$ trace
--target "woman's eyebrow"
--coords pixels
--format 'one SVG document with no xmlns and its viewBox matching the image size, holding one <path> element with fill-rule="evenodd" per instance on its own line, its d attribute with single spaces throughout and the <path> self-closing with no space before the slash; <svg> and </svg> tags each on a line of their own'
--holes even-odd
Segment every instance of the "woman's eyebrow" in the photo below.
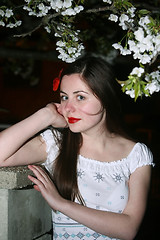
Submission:
<svg viewBox="0 0 160 240">
<path fill-rule="evenodd" d="M 68 94 L 62 91 L 60 91 L 60 93 L 66 94 Z"/>
<path fill-rule="evenodd" d="M 86 94 L 90 94 L 87 92 L 82 90 L 78 90 L 78 91 L 73 92 L 74 94 L 81 93 L 81 92 Z"/>
<path fill-rule="evenodd" d="M 76 90 L 78 91 L 74 91 L 73 94 L 83 93 L 88 94 L 90 94 L 88 92 L 81 90 Z M 67 95 L 68 94 L 63 91 L 61 91 L 59 92 Z"/>
</svg>

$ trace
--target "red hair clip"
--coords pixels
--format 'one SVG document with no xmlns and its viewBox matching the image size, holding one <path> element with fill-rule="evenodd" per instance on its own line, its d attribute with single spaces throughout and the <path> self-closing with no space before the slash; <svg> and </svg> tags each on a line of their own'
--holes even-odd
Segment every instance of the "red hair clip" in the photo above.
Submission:
<svg viewBox="0 0 160 240">
<path fill-rule="evenodd" d="M 63 69 L 64 68 L 62 68 L 59 73 L 58 77 L 56 77 L 53 81 L 53 91 L 57 91 L 58 88 L 60 83 L 60 79 Z"/>
</svg>

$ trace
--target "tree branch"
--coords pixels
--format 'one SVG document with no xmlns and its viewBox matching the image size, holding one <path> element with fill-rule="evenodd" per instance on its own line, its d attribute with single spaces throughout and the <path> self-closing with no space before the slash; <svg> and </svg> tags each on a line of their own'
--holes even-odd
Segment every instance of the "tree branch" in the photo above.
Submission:
<svg viewBox="0 0 160 240">
<path fill-rule="evenodd" d="M 16 35 L 13 36 L 15 37 L 24 37 L 29 36 L 34 32 L 40 28 L 40 27 L 48 24 L 50 20 L 56 17 L 61 15 L 61 12 L 58 13 L 50 14 L 46 16 L 44 16 L 39 24 L 34 28 L 28 32 Z M 83 12 L 84 13 L 90 13 L 88 14 L 93 13 L 102 12 L 110 10 L 114 9 L 113 8 L 113 3 L 111 6 L 107 7 L 101 7 L 93 9 L 89 9 Z"/>
<path fill-rule="evenodd" d="M 29 36 L 34 32 L 40 28 L 42 26 L 47 25 L 47 24 L 50 20 L 51 19 L 56 17 L 60 15 L 60 13 L 56 13 L 54 14 L 50 14 L 46 16 L 44 16 L 39 24 L 34 28 L 28 32 L 22 34 L 14 35 L 14 37 L 24 37 Z"/>
<path fill-rule="evenodd" d="M 109 6 L 105 7 L 101 7 L 93 9 L 89 9 L 84 12 L 88 13 L 93 13 L 102 12 L 110 10 L 114 9 L 113 8 L 113 3 L 112 5 L 108 7 Z"/>
<path fill-rule="evenodd" d="M 40 28 L 43 24 L 42 22 L 35 27 L 35 28 L 28 32 L 22 34 L 14 35 L 14 37 L 24 37 L 29 36 L 34 32 Z"/>
</svg>

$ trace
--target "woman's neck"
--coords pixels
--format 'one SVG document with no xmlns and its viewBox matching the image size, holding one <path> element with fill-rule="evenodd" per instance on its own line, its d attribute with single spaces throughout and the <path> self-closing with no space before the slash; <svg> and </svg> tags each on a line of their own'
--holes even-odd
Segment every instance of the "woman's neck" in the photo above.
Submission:
<svg viewBox="0 0 160 240">
<path fill-rule="evenodd" d="M 82 134 L 82 136 L 83 140 L 82 145 L 80 149 L 80 154 L 87 158 L 96 159 L 101 161 L 101 160 L 106 153 L 106 150 L 111 146 L 113 146 L 113 142 L 115 138 L 116 135 L 107 131 L 104 131 L 104 132 L 97 134 L 88 135 L 86 134 Z"/>
<path fill-rule="evenodd" d="M 119 135 L 111 133 L 107 131 L 105 133 L 105 131 L 100 135 L 83 135 L 83 140 L 82 145 L 80 149 L 80 155 L 90 159 L 93 159 L 104 162 L 111 162 L 115 161 L 120 160 L 123 158 L 127 157 L 130 152 L 135 144 L 136 143 L 123 137 Z"/>
</svg>

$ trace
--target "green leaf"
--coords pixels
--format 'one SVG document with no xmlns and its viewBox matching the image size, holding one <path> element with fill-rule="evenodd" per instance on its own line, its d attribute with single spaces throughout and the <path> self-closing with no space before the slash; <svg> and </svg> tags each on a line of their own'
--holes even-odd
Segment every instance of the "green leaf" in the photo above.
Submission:
<svg viewBox="0 0 160 240">
<path fill-rule="evenodd" d="M 139 14 L 144 15 L 150 14 L 150 11 L 149 11 L 145 9 L 141 9 L 140 11 L 139 9 Z"/>
</svg>

